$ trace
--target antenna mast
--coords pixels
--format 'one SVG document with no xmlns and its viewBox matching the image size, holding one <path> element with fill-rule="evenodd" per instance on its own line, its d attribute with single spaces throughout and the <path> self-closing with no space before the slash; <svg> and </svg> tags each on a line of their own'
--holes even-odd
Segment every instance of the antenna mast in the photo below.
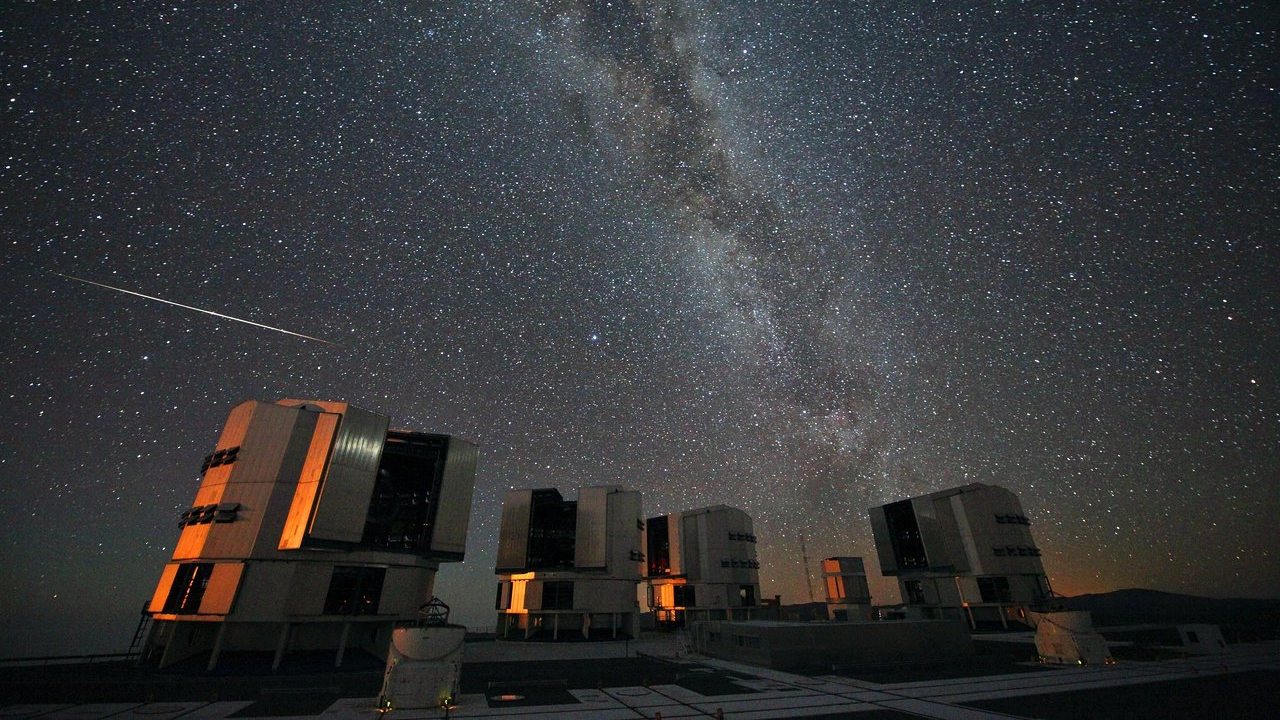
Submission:
<svg viewBox="0 0 1280 720">
<path fill-rule="evenodd" d="M 810 569 L 810 565 L 804 535 L 802 531 L 800 534 L 800 542 L 807 590 L 810 603 L 814 603 L 815 600 Z"/>
</svg>

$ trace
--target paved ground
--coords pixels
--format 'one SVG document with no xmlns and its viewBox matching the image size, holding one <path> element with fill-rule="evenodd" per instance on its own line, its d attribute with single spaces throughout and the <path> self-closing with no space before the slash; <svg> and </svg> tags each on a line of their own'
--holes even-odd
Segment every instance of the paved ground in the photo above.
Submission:
<svg viewBox="0 0 1280 720">
<path fill-rule="evenodd" d="M 1009 718 L 1193 718 L 1280 717 L 1275 691 L 1280 681 L 1280 643 L 1233 646 L 1225 656 L 1124 663 L 1107 667 L 1017 668 L 1027 671 L 897 682 L 877 682 L 839 675 L 803 676 L 704 658 L 677 657 L 673 639 L 660 638 L 646 642 L 555 645 L 528 643 L 469 643 L 462 688 L 450 718 L 531 718 L 535 720 L 617 720 L 641 718 L 708 718 L 720 714 L 733 720 L 765 720 L 800 717 L 821 720 L 892 720 L 903 717 L 966 720 Z M 0 718 L 46 718 L 50 719 L 290 717 L 359 718 L 374 720 L 378 677 L 368 671 L 343 674 L 354 689 L 372 681 L 372 691 L 355 695 L 328 674 L 303 674 L 267 687 L 260 679 L 252 693 L 225 677 L 226 695 L 206 696 L 219 679 L 187 685 L 188 699 L 173 698 L 8 702 L 0 706 Z M 445 718 L 444 711 L 394 709 L 386 719 Z M 5 698 L 16 697 L 12 668 L 3 672 Z M 62 676 L 70 693 L 79 686 L 73 675 Z"/>
</svg>

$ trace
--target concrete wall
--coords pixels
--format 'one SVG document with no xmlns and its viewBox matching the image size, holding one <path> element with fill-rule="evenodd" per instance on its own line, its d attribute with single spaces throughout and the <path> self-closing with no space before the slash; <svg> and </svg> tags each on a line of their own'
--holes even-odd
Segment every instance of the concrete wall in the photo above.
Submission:
<svg viewBox="0 0 1280 720">
<path fill-rule="evenodd" d="M 969 657 L 976 652 L 967 628 L 962 622 L 951 620 L 929 620 L 925 621 L 895 621 L 871 623 L 793 623 L 765 621 L 699 623 L 693 628 L 694 642 L 698 650 L 710 656 L 784 670 L 829 669 L 834 665 L 929 661 Z"/>
</svg>

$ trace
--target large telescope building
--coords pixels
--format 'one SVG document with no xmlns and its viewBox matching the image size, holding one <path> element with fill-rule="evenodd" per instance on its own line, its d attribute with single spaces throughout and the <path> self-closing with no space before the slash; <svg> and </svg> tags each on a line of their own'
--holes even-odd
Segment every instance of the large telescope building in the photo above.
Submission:
<svg viewBox="0 0 1280 720">
<path fill-rule="evenodd" d="M 614 486 L 581 487 L 575 500 L 567 500 L 554 488 L 509 491 L 504 498 L 496 570 L 499 577 L 496 602 L 498 634 L 505 637 L 518 632 L 527 637 L 539 635 L 553 639 L 598 635 L 635 638 L 639 631 L 638 585 L 642 577 L 643 551 L 641 493 Z"/>
<path fill-rule="evenodd" d="M 1010 621 L 1026 624 L 1026 610 L 1047 600 L 1052 594 L 1027 517 L 1016 495 L 1004 487 L 975 483 L 870 508 L 869 515 L 882 573 L 898 578 L 903 600 L 914 618 L 962 618 L 972 627 L 989 624 L 1007 627 Z"/>
<path fill-rule="evenodd" d="M 741 510 L 723 505 L 718 505 L 649 518 L 646 523 L 646 561 L 647 599 L 657 626 L 668 628 L 682 627 L 696 620 L 730 620 L 751 618 L 759 606 L 759 564 L 756 551 L 756 540 L 751 517 Z"/>
<path fill-rule="evenodd" d="M 430 599 L 439 563 L 463 560 L 478 451 L 477 445 L 445 435 L 390 429 L 389 417 L 340 402 L 283 399 L 276 403 L 247 401 L 232 409 L 216 446 L 201 467 L 202 480 L 191 507 L 177 517 L 180 534 L 171 560 L 165 567 L 147 610 L 153 620 L 145 657 L 163 666 L 206 653 L 211 670 L 225 651 L 270 651 L 277 667 L 291 652 L 332 651 L 337 665 L 349 649 L 360 649 L 382 659 L 397 623 L 416 621 L 419 608 Z"/>
</svg>

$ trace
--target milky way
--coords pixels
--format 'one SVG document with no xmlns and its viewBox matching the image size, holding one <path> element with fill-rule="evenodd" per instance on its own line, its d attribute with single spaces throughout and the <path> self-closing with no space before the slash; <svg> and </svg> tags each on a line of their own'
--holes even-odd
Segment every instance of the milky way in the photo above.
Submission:
<svg viewBox="0 0 1280 720">
<path fill-rule="evenodd" d="M 810 432 L 800 436 L 802 454 L 818 451 L 806 438 L 812 432 L 843 455 L 866 459 L 872 454 L 861 440 L 860 419 L 868 412 L 875 372 L 827 324 L 839 320 L 837 301 L 851 261 L 842 250 L 853 238 L 834 236 L 824 228 L 807 228 L 787 205 L 776 179 L 763 173 L 749 132 L 733 126 L 741 118 L 744 104 L 728 77 L 737 62 L 718 22 L 722 10 L 671 3 L 579 5 L 569 2 L 544 10 L 533 19 L 533 37 L 524 40 L 545 57 L 539 67 L 563 83 L 567 94 L 560 113 L 579 119 L 584 141 L 600 147 L 608 165 L 658 212 L 660 229 L 681 245 L 703 295 L 687 300 L 713 309 L 707 331 L 727 339 L 732 356 L 751 377 L 761 397 L 747 397 L 774 433 L 798 426 Z"/>
<path fill-rule="evenodd" d="M 1034 4 L 609 2 L 472 3 L 246 4 L 217 8 L 139 2 L 103 7 L 14 5 L 0 31 L 4 64 L 4 344 L 0 346 L 0 519 L 3 567 L 0 644 L 9 654 L 122 649 L 176 539 L 176 518 L 193 500 L 199 469 L 229 409 L 243 400 L 310 397 L 345 401 L 389 415 L 396 426 L 459 435 L 482 445 L 466 562 L 443 570 L 436 589 L 464 623 L 490 625 L 500 498 L 508 488 L 619 484 L 640 490 L 650 515 L 724 502 L 755 518 L 764 595 L 807 601 L 800 536 L 812 558 L 856 554 L 867 558 L 876 602 L 896 602 L 896 589 L 878 577 L 867 507 L 968 482 L 999 482 L 1021 496 L 1055 590 L 1073 594 L 1135 586 L 1211 595 L 1280 596 L 1275 520 L 1280 514 L 1277 281 L 1277 15 L 1269 5 L 1199 2 L 1139 9 Z M 255 323 L 249 326 L 65 280 L 62 274 Z M 316 343 L 260 327 L 290 328 L 337 344 Z"/>
</svg>

